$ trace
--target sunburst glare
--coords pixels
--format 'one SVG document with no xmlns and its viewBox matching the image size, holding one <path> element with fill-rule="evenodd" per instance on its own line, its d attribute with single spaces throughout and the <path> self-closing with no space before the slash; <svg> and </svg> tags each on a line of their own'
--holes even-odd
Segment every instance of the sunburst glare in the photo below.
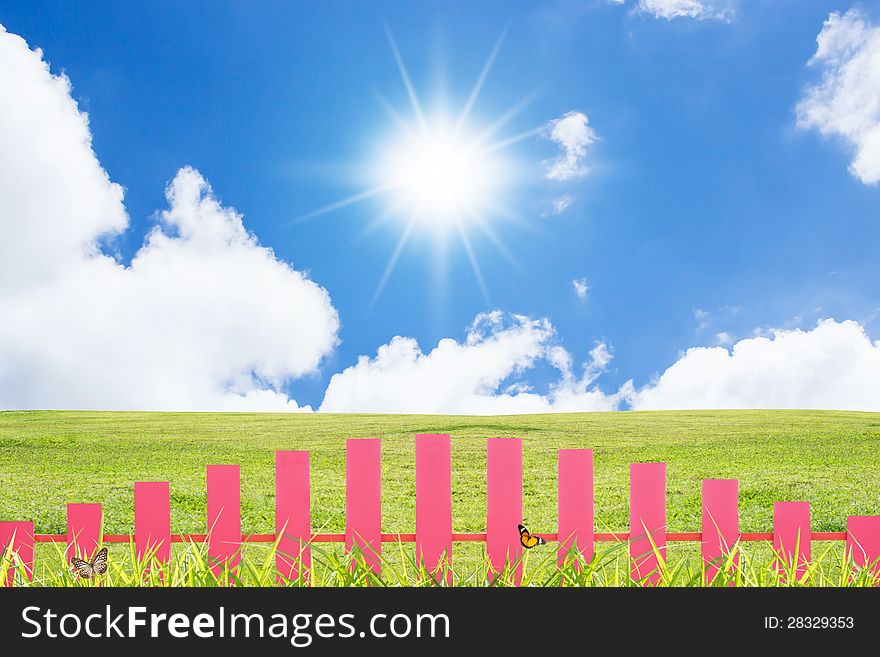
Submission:
<svg viewBox="0 0 880 657">
<path fill-rule="evenodd" d="M 409 99 L 411 119 L 403 119 L 400 112 L 380 98 L 393 123 L 393 131 L 370 160 L 368 168 L 371 173 L 371 187 L 303 217 L 310 218 L 376 197 L 384 199 L 385 209 L 369 226 L 375 227 L 393 220 L 399 226 L 400 236 L 377 287 L 374 301 L 378 298 L 393 271 L 398 259 L 415 231 L 427 232 L 434 240 L 456 235 L 471 265 L 474 275 L 487 303 L 489 295 L 481 273 L 470 232 L 477 228 L 509 261 L 513 259 L 492 224 L 500 220 L 517 218 L 505 204 L 505 194 L 513 184 L 517 169 L 515 160 L 506 149 L 518 142 L 537 133 L 538 128 L 499 139 L 498 132 L 527 104 L 524 100 L 502 113 L 491 124 L 475 126 L 471 114 L 503 41 L 503 34 L 498 40 L 460 113 L 455 117 L 439 107 L 428 112 L 424 110 L 393 38 L 389 32 L 389 42 Z"/>
<path fill-rule="evenodd" d="M 397 213 L 410 218 L 420 227 L 444 232 L 473 218 L 486 214 L 497 200 L 503 181 L 503 161 L 486 150 L 484 146 L 473 140 L 458 134 L 441 120 L 429 122 L 424 131 L 408 132 L 400 139 L 391 144 L 379 169 L 381 175 L 380 186 L 388 189 L 388 196 Z"/>
</svg>

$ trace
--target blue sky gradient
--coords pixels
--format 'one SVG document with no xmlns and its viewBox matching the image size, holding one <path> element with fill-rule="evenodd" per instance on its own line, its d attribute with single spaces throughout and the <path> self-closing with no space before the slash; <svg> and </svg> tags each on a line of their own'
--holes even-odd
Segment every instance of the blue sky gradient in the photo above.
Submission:
<svg viewBox="0 0 880 657">
<path fill-rule="evenodd" d="M 89 116 L 94 150 L 112 180 L 122 185 L 132 226 L 116 243 L 122 262 L 129 262 L 166 204 L 162 190 L 182 165 L 192 165 L 208 179 L 224 205 L 236 207 L 262 244 L 327 289 L 340 316 L 340 344 L 315 374 L 286 382 L 282 388 L 301 404 L 320 405 L 330 377 L 398 335 L 414 337 L 426 352 L 446 336 L 460 340 L 477 314 L 494 309 L 551 320 L 561 343 L 579 364 L 599 340 L 609 346 L 615 358 L 598 382 L 611 391 L 631 378 L 639 389 L 691 347 L 716 345 L 722 332 L 736 342 L 766 328 L 813 329 L 820 318 L 855 319 L 873 339 L 880 337 L 880 190 L 847 171 L 853 153 L 842 140 L 798 128 L 795 107 L 821 72 L 808 65 L 824 22 L 833 11 L 847 12 L 854 3 L 793 0 L 737 3 L 731 20 L 664 19 L 616 2 L 585 2 L 303 3 L 158 2 L 0 3 L 0 24 L 42 49 L 53 70 L 71 78 L 74 98 Z M 585 114 L 598 139 L 586 153 L 587 175 L 564 182 L 545 179 L 545 161 L 560 154 L 556 145 L 539 131 L 501 151 L 520 165 L 520 177 L 500 201 L 515 217 L 486 216 L 514 262 L 479 231 L 469 233 L 489 296 L 487 304 L 460 240 L 450 238 L 441 251 L 436 233 L 416 231 L 374 304 L 374 294 L 403 227 L 395 219 L 365 231 L 387 207 L 387 198 L 372 198 L 304 221 L 303 216 L 366 189 L 364 175 L 395 128 L 378 95 L 410 121 L 412 114 L 385 29 L 393 34 L 419 97 L 427 108 L 463 106 L 499 36 L 505 37 L 467 125 L 486 126 L 525 98 L 531 101 L 498 133 L 507 136 L 535 130 L 573 110 Z M 559 374 L 544 364 L 527 376 L 535 390 L 543 393 Z M 564 212 L 553 215 L 552 202 L 566 194 L 574 200 Z M 856 4 L 870 21 L 880 21 L 877 7 Z M 586 278 L 590 289 L 581 300 L 571 282 Z"/>
</svg>

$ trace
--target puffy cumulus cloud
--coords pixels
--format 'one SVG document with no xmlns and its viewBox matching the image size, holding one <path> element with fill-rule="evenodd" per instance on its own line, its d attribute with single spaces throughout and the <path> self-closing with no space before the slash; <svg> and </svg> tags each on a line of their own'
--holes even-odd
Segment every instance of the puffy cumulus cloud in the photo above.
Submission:
<svg viewBox="0 0 880 657">
<path fill-rule="evenodd" d="M 461 343 L 452 339 L 443 339 L 429 353 L 424 353 L 414 339 L 398 336 L 379 348 L 375 357 L 361 356 L 357 363 L 332 377 L 320 410 L 334 412 L 387 412 L 404 413 L 501 414 L 614 410 L 633 392 L 629 381 L 617 393 L 605 394 L 594 383 L 612 357 L 604 344 L 598 344 L 592 351 L 580 377 L 575 374 L 570 354 L 555 342 L 555 331 L 549 320 L 495 312 L 478 315 Z M 504 386 L 507 381 L 540 364 L 545 363 L 559 371 L 559 377 L 546 394 L 534 393 L 527 384 L 514 382 Z"/>
<path fill-rule="evenodd" d="M 740 340 L 729 350 L 723 347 L 692 348 L 662 374 L 655 383 L 639 391 L 632 399 L 631 408 L 643 410 L 662 409 L 799 408 L 880 411 L 880 341 L 872 342 L 861 325 L 853 321 L 839 322 L 829 319 L 821 321 L 813 330 L 775 330 L 767 337 L 762 336 Z"/>
<path fill-rule="evenodd" d="M 700 20 L 709 19 L 729 20 L 733 14 L 732 8 L 720 0 L 639 0 L 638 10 L 666 20 L 671 20 L 675 18 L 691 18 Z"/>
<path fill-rule="evenodd" d="M 855 156 L 850 166 L 850 172 L 863 183 L 874 184 L 880 181 L 880 25 L 870 24 L 860 11 L 852 9 L 844 14 L 836 12 L 830 14 L 817 38 L 817 49 L 809 64 L 821 69 L 821 81 L 808 89 L 796 108 L 798 125 L 802 128 L 819 130 L 823 135 L 838 135 L 855 148 Z"/>
<path fill-rule="evenodd" d="M 287 380 L 314 371 L 337 342 L 338 317 L 326 291 L 277 257 L 245 229 L 240 213 L 220 204 L 201 175 L 190 167 L 180 170 L 165 190 L 169 205 L 127 268 L 101 251 L 101 243 L 128 228 L 121 187 L 111 182 L 93 152 L 87 118 L 72 99 L 67 78 L 52 75 L 40 51 L 31 51 L 20 37 L 0 31 L 0 231 L 0 408 L 178 409 L 183 410 L 296 410 L 298 405 L 280 390 Z"/>
<path fill-rule="evenodd" d="M 588 147 L 596 140 L 596 133 L 588 124 L 588 117 L 580 111 L 570 111 L 561 117 L 553 120 L 547 125 L 545 133 L 548 138 L 559 146 L 564 154 L 544 162 L 546 170 L 545 177 L 551 180 L 565 181 L 584 176 L 588 170 L 585 161 Z"/>
<path fill-rule="evenodd" d="M 50 279 L 85 256 L 97 254 L 100 237 L 119 233 L 127 227 L 128 219 L 122 202 L 123 192 L 120 186 L 111 182 L 93 154 L 87 116 L 79 111 L 70 94 L 70 82 L 64 75 L 52 76 L 40 50 L 31 51 L 23 38 L 7 32 L 0 24 L 0 181 L 0 206 L 3 238 L 0 242 L 0 287 Z"/>
</svg>

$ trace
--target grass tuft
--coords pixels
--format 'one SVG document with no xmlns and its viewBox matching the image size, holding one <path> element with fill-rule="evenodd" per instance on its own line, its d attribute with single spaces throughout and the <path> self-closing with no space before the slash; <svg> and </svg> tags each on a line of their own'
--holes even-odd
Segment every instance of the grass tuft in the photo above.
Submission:
<svg viewBox="0 0 880 657">
<path fill-rule="evenodd" d="M 627 542 L 600 545 L 589 563 L 577 552 L 570 553 L 561 567 L 557 565 L 557 550 L 526 551 L 517 562 L 508 563 L 503 570 L 490 576 L 491 564 L 484 548 L 481 557 L 462 568 L 443 560 L 437 572 L 429 572 L 415 558 L 412 546 L 401 542 L 378 557 L 382 573 L 375 573 L 371 564 L 356 548 L 350 553 L 320 545 L 311 545 L 312 563 L 308 571 L 299 563 L 297 579 L 279 579 L 276 568 L 277 545 L 246 546 L 235 570 L 225 564 L 213 569 L 205 544 L 189 541 L 176 545 L 171 562 L 162 564 L 152 553 L 138 560 L 133 542 L 125 546 L 115 545 L 107 572 L 94 580 L 79 579 L 66 564 L 65 548 L 60 544 L 50 544 L 50 553 L 39 558 L 32 581 L 18 555 L 6 550 L 0 564 L 0 586 L 6 585 L 10 573 L 12 586 L 43 587 L 218 587 L 222 586 L 275 587 L 319 586 L 324 587 L 516 587 L 518 570 L 521 566 L 521 587 L 633 587 L 647 585 L 654 574 L 660 575 L 652 585 L 662 587 L 867 587 L 880 585 L 880 571 L 875 567 L 858 568 L 844 556 L 836 556 L 833 545 L 811 561 L 799 578 L 794 564 L 784 563 L 769 545 L 735 545 L 719 563 L 716 577 L 709 583 L 706 566 L 700 556 L 682 555 L 669 559 L 654 547 L 658 568 L 640 580 L 633 579 Z"/>
</svg>

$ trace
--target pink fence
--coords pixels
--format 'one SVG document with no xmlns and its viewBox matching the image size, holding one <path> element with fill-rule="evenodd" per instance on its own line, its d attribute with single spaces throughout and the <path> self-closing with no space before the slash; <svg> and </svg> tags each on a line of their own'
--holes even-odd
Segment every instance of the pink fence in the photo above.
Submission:
<svg viewBox="0 0 880 657">
<path fill-rule="evenodd" d="M 171 552 L 170 509 L 170 486 L 168 482 L 139 482 L 134 484 L 135 530 L 135 542 L 137 558 L 143 560 L 157 560 L 161 562 L 168 562 Z"/>
<path fill-rule="evenodd" d="M 519 439 L 490 438 L 488 442 L 487 451 L 487 503 L 486 546 L 492 569 L 497 573 L 502 571 L 508 563 L 515 564 L 514 578 L 517 583 L 521 580 L 522 572 L 521 556 L 522 552 L 518 524 L 522 522 L 522 445 Z"/>
<path fill-rule="evenodd" d="M 707 581 L 712 582 L 731 553 L 732 548 L 739 539 L 738 494 L 738 482 L 734 480 L 702 480 L 702 553 L 706 566 Z M 733 564 L 738 563 L 737 555 L 733 553 Z"/>
<path fill-rule="evenodd" d="M 88 560 L 94 555 L 101 543 L 102 525 L 102 509 L 100 504 L 67 504 L 68 527 L 67 532 L 67 546 L 66 555 L 68 563 L 75 557 Z"/>
<path fill-rule="evenodd" d="M 240 472 L 238 465 L 208 465 L 206 476 L 207 500 L 206 534 L 171 535 L 169 482 L 139 482 L 134 484 L 135 522 L 134 535 L 103 535 L 101 504 L 69 504 L 67 535 L 35 534 L 33 522 L 0 522 L 0 554 L 16 554 L 26 577 L 34 577 L 34 542 L 64 542 L 67 556 L 91 557 L 101 544 L 134 541 L 137 555 L 165 562 L 171 558 L 173 542 L 206 540 L 214 573 L 237 570 L 243 542 L 278 543 L 276 566 L 280 583 L 308 574 L 311 564 L 310 543 L 343 543 L 367 562 L 375 573 L 380 573 L 382 542 L 414 542 L 417 558 L 439 583 L 450 583 L 455 541 L 484 541 L 492 570 L 490 577 L 512 565 L 515 582 L 522 578 L 522 550 L 517 525 L 523 521 L 522 441 L 510 438 L 491 438 L 487 444 L 487 512 L 485 533 L 453 533 L 452 517 L 451 440 L 444 435 L 416 435 L 416 532 L 412 534 L 383 533 L 381 509 L 381 442 L 377 439 L 346 440 L 346 528 L 344 534 L 312 533 L 309 452 L 276 451 L 276 513 L 274 534 L 242 535 Z M 659 582 L 658 556 L 663 559 L 668 541 L 700 542 L 708 581 L 714 580 L 737 541 L 772 541 L 779 568 L 802 576 L 810 560 L 811 540 L 845 540 L 847 553 L 857 567 L 870 566 L 880 579 L 880 516 L 850 516 L 846 532 L 811 532 L 809 502 L 776 502 L 773 532 L 743 533 L 739 531 L 737 480 L 705 480 L 702 484 L 702 526 L 699 532 L 669 533 L 666 526 L 666 468 L 664 463 L 632 463 L 630 471 L 630 525 L 628 533 L 595 533 L 593 451 L 586 449 L 564 449 L 558 453 L 558 532 L 536 534 L 557 543 L 559 565 L 577 554 L 591 561 L 596 541 L 628 541 L 633 577 L 651 585 Z"/>
<path fill-rule="evenodd" d="M 450 435 L 416 435 L 416 558 L 437 581 L 444 581 L 451 584 L 452 524 L 451 461 Z"/>
<path fill-rule="evenodd" d="M 632 577 L 638 580 L 647 579 L 651 583 L 657 583 L 660 578 L 660 567 L 659 560 L 665 558 L 666 550 L 666 471 L 664 463 L 639 463 L 630 465 L 630 555 L 632 559 Z"/>
<path fill-rule="evenodd" d="M 381 573 L 381 447 L 379 439 L 366 439 L 356 440 L 348 439 L 346 443 L 346 528 L 345 539 L 346 549 L 350 551 L 354 548 L 377 575 Z"/>
<path fill-rule="evenodd" d="M 775 502 L 774 507 L 774 532 L 773 545 L 774 553 L 779 556 L 784 563 L 777 562 L 777 567 L 781 569 L 794 567 L 797 578 L 803 577 L 810 559 L 811 549 L 810 534 L 810 507 L 808 502 Z"/>
<path fill-rule="evenodd" d="M 558 560 L 560 567 L 577 551 L 588 561 L 592 559 L 594 552 L 594 514 L 593 451 L 588 449 L 567 449 L 558 451 Z"/>
<path fill-rule="evenodd" d="M 207 470 L 207 514 L 208 542 L 207 551 L 212 570 L 217 577 L 226 570 L 235 573 L 240 559 L 241 534 L 240 497 L 240 468 L 235 465 L 208 465 Z"/>
<path fill-rule="evenodd" d="M 310 466 L 309 453 L 302 451 L 276 451 L 276 534 L 279 538 L 276 556 L 276 564 L 279 580 L 297 580 L 301 569 L 305 575 L 311 567 L 311 558 L 308 544 L 311 537 L 310 512 Z"/>
<path fill-rule="evenodd" d="M 25 576 L 29 579 L 33 579 L 34 565 L 34 522 L 11 522 L 0 522 L 0 555 L 16 556 L 24 568 Z M 16 559 L 11 559 L 5 581 L 6 586 L 12 586 L 15 571 Z"/>
</svg>

